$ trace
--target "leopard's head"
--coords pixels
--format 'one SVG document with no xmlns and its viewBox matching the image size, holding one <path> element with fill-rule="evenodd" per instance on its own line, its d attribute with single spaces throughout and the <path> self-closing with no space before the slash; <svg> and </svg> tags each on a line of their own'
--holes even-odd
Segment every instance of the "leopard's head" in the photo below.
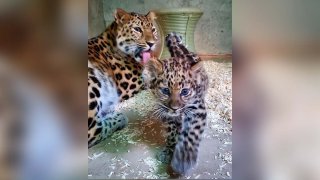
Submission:
<svg viewBox="0 0 320 180">
<path fill-rule="evenodd" d="M 158 106 L 155 113 L 159 115 L 170 116 L 178 116 L 182 113 L 192 113 L 187 109 L 192 107 L 189 105 L 195 104 L 197 93 L 197 88 L 199 84 L 200 79 L 198 73 L 201 68 L 201 63 L 192 64 L 185 60 L 177 57 L 173 58 L 163 60 L 151 59 L 146 65 L 143 72 L 143 76 L 145 83 L 152 91 L 157 101 Z"/>
<path fill-rule="evenodd" d="M 150 12 L 145 15 L 138 14 L 133 12 L 129 13 L 121 9 L 117 9 L 114 14 L 116 25 L 117 23 L 117 34 L 116 38 L 117 48 L 121 50 L 124 53 L 133 57 L 137 62 L 142 63 L 146 63 L 151 55 L 150 53 L 155 50 L 155 46 L 157 39 L 157 31 L 153 23 L 155 19 L 155 15 L 154 12 Z"/>
</svg>

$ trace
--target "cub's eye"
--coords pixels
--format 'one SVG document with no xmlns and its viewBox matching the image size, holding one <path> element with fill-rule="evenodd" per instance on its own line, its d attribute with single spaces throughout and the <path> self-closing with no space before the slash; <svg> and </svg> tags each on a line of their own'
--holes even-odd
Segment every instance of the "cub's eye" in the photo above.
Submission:
<svg viewBox="0 0 320 180">
<path fill-rule="evenodd" d="M 189 94 L 189 89 L 183 88 L 185 89 L 182 89 L 180 94 L 181 96 L 185 96 Z"/>
<path fill-rule="evenodd" d="M 142 31 L 140 27 L 134 27 L 134 30 L 139 32 L 142 33 Z"/>
<path fill-rule="evenodd" d="M 165 95 L 169 95 L 170 94 L 170 90 L 167 88 L 161 88 L 161 92 Z"/>
</svg>

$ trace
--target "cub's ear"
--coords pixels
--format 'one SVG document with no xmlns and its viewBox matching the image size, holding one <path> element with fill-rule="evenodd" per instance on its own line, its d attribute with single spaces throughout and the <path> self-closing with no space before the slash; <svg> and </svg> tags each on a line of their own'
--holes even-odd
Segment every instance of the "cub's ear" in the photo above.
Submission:
<svg viewBox="0 0 320 180">
<path fill-rule="evenodd" d="M 152 21 L 154 21 L 156 19 L 156 15 L 155 12 L 151 11 L 149 11 L 146 16 Z"/>
<path fill-rule="evenodd" d="M 203 71 L 202 61 L 198 62 L 197 62 L 193 64 L 192 63 L 191 69 L 191 73 L 192 75 L 195 79 L 197 84 L 201 84 L 202 80 L 201 77 L 200 73 L 201 75 L 201 71 Z"/>
<path fill-rule="evenodd" d="M 202 66 L 202 61 L 197 61 L 199 62 L 194 62 L 191 67 L 191 71 L 194 73 L 196 73 L 201 70 Z"/>
<path fill-rule="evenodd" d="M 151 58 L 145 66 L 145 69 L 155 74 L 156 75 L 162 74 L 163 70 L 163 65 L 161 61 L 161 60 L 158 59 L 154 57 L 152 58 Z"/>
<path fill-rule="evenodd" d="M 188 54 L 186 54 L 186 56 L 189 60 L 190 61 L 192 66 L 201 61 L 201 58 L 196 54 L 191 52 Z"/>
<path fill-rule="evenodd" d="M 119 8 L 117 8 L 114 13 L 114 17 L 117 24 L 123 24 L 128 21 L 130 20 L 130 16 L 132 16 L 124 10 Z"/>
<path fill-rule="evenodd" d="M 145 84 L 148 88 L 153 86 L 152 84 L 153 80 L 155 80 L 157 76 L 163 73 L 163 65 L 161 61 L 155 58 L 151 58 L 147 63 L 146 65 L 145 63 L 144 69 L 142 73 L 142 76 Z"/>
</svg>

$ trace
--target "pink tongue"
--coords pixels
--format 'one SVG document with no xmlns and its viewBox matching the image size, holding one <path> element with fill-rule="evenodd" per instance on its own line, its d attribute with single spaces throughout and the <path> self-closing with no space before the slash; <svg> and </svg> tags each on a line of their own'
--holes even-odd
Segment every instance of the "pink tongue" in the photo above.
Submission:
<svg viewBox="0 0 320 180">
<path fill-rule="evenodd" d="M 142 57 L 143 55 L 143 63 L 147 63 L 151 56 L 150 52 L 143 52 Z"/>
</svg>

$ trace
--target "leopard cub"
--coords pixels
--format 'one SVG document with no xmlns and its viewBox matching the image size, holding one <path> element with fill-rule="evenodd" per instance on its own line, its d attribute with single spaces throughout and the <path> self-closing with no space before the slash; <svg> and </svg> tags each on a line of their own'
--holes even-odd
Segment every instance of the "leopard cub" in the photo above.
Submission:
<svg viewBox="0 0 320 180">
<path fill-rule="evenodd" d="M 183 55 L 179 54 L 171 58 L 162 60 L 152 59 L 146 65 L 143 72 L 144 81 L 149 87 L 157 100 L 157 106 L 154 114 L 161 119 L 166 124 L 167 128 L 166 149 L 162 152 L 165 153 L 159 156 L 161 161 L 171 161 L 171 166 L 175 172 L 182 174 L 188 173 L 186 172 L 196 165 L 201 137 L 202 134 L 206 125 L 206 116 L 207 116 L 204 98 L 208 85 L 208 77 L 202 66 L 201 61 L 189 59 L 196 55 L 184 49 Z M 170 39 L 175 38 L 175 34 L 172 34 Z M 169 50 L 171 47 L 167 43 Z"/>
</svg>

